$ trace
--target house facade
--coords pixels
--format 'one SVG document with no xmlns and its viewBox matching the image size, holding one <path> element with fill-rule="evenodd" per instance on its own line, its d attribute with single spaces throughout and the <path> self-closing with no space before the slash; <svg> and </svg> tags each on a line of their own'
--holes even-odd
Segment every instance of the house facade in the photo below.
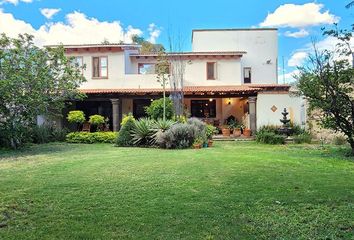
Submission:
<svg viewBox="0 0 354 240">
<path fill-rule="evenodd" d="M 214 125 L 222 125 L 230 116 L 254 131 L 263 125 L 271 124 L 279 125 L 280 113 L 285 107 L 290 113 L 290 119 L 296 124 L 305 124 L 305 107 L 302 99 L 298 97 L 292 97 L 290 93 L 290 85 L 278 84 L 278 73 L 277 29 L 201 29 L 192 31 L 192 52 L 167 53 L 167 58 L 170 64 L 171 80 L 178 69 L 178 81 L 170 81 L 166 88 L 168 93 L 179 91 L 183 95 L 183 104 L 187 115 L 200 118 Z M 133 113 L 136 118 L 145 116 L 144 107 L 149 105 L 152 100 L 162 97 L 162 88 L 155 73 L 155 69 L 159 55 L 152 53 L 146 54 L 140 53 L 140 46 L 132 44 L 95 44 L 91 45 L 65 45 L 66 55 L 74 57 L 78 65 L 86 65 L 83 74 L 87 80 L 79 89 L 88 95 L 84 101 L 74 103 L 67 111 L 75 109 L 83 110 L 87 116 L 94 114 L 99 114 L 109 118 L 112 130 L 118 131 L 123 114 Z"/>
</svg>

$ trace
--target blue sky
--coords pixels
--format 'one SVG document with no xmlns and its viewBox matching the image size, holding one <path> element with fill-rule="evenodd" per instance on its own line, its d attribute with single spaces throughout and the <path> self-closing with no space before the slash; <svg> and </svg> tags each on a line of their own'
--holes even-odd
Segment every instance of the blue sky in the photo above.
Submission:
<svg viewBox="0 0 354 240">
<path fill-rule="evenodd" d="M 333 21 L 339 22 L 339 26 L 347 28 L 354 23 L 354 8 L 350 9 L 344 7 L 350 0 L 298 1 L 294 0 L 282 1 L 262 1 L 258 0 L 238 1 L 234 0 L 202 1 L 181 0 L 175 1 L 150 0 L 120 1 L 107 0 L 103 1 L 91 0 L 0 0 L 0 32 L 4 32 L 11 36 L 15 36 L 19 33 L 30 32 L 38 38 L 38 45 L 55 43 L 58 41 L 66 43 L 85 43 L 100 42 L 105 38 L 112 42 L 129 41 L 131 34 L 140 34 L 151 41 L 168 45 L 168 32 L 178 33 L 182 36 L 185 51 L 189 51 L 191 47 L 191 29 L 206 28 L 234 28 L 265 27 L 279 27 L 279 61 L 284 56 L 285 63 L 286 81 L 291 81 L 291 75 L 296 68 L 296 64 L 300 64 L 308 54 L 311 39 L 315 37 L 324 49 L 335 42 L 331 39 L 322 38 L 320 30 L 321 26 L 330 26 Z"/>
</svg>

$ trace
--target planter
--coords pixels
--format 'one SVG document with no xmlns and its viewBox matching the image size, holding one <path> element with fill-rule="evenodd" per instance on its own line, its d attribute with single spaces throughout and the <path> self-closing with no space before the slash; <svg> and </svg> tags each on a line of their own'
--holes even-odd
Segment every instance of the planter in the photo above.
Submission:
<svg viewBox="0 0 354 240">
<path fill-rule="evenodd" d="M 196 149 L 201 149 L 202 144 L 198 143 L 199 144 L 193 144 L 193 148 Z"/>
<path fill-rule="evenodd" d="M 203 148 L 207 148 L 208 146 L 208 142 L 204 142 L 206 143 L 203 143 Z"/>
<path fill-rule="evenodd" d="M 246 128 L 246 129 L 243 130 L 243 135 L 246 137 L 250 137 L 251 135 L 251 129 Z"/>
<path fill-rule="evenodd" d="M 212 139 L 211 141 L 210 139 L 208 142 L 208 147 L 212 147 L 213 143 Z"/>
<path fill-rule="evenodd" d="M 236 137 L 240 137 L 241 135 L 241 129 L 239 128 L 235 128 L 233 131 L 233 135 Z"/>
<path fill-rule="evenodd" d="M 222 135 L 225 136 L 229 137 L 230 135 L 230 129 L 228 128 L 222 128 Z"/>
</svg>

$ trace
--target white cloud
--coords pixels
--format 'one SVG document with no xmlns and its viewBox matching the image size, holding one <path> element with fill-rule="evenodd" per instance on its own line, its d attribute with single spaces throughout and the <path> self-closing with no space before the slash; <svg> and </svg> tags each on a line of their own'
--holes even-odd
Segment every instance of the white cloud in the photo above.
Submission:
<svg viewBox="0 0 354 240">
<path fill-rule="evenodd" d="M 298 51 L 300 52 L 295 52 L 288 61 L 288 66 L 293 67 L 300 66 L 308 56 L 308 53 L 303 51 Z"/>
<path fill-rule="evenodd" d="M 10 3 L 16 5 L 20 2 L 30 3 L 34 1 L 32 0 L 2 0 L 1 2 L 0 0 L 0 4 L 6 3 Z"/>
<path fill-rule="evenodd" d="M 305 37 L 309 35 L 309 32 L 304 29 L 301 29 L 301 30 L 294 32 L 286 31 L 284 34 L 285 36 L 290 37 L 297 38 L 301 38 Z"/>
<path fill-rule="evenodd" d="M 161 32 L 160 28 L 158 28 L 154 23 L 150 23 L 152 24 L 149 24 L 148 31 L 150 36 L 148 40 L 150 42 L 154 44 L 156 43 L 156 39 L 160 36 Z"/>
<path fill-rule="evenodd" d="M 290 83 L 295 81 L 296 79 L 294 77 L 299 74 L 300 71 L 297 69 L 296 69 L 292 71 L 284 74 L 285 75 L 281 74 L 278 77 L 278 82 L 281 83 Z"/>
<path fill-rule="evenodd" d="M 307 3 L 302 5 L 288 4 L 280 5 L 273 13 L 269 13 L 265 20 L 259 26 L 266 27 L 282 27 L 303 28 L 309 26 L 314 26 L 324 24 L 331 24 L 339 21 L 339 17 L 329 13 L 329 10 L 320 12 L 324 5 L 317 3 Z"/>
<path fill-rule="evenodd" d="M 61 11 L 61 9 L 60 8 L 54 9 L 56 8 L 42 8 L 44 9 L 40 9 L 41 14 L 48 19 L 50 19 L 55 15 Z"/>
<path fill-rule="evenodd" d="M 16 37 L 21 33 L 28 33 L 34 35 L 36 45 L 40 46 L 63 43 L 64 44 L 83 44 L 100 43 L 105 40 L 114 43 L 122 41 L 126 43 L 132 43 L 131 37 L 136 34 L 140 36 L 143 34 L 143 31 L 132 26 L 128 26 L 127 28 L 123 28 L 122 24 L 118 21 L 114 21 L 110 22 L 106 21 L 100 21 L 95 18 L 91 18 L 80 12 L 75 12 L 67 14 L 64 22 L 54 22 L 43 25 L 36 29 L 33 26 L 26 22 L 15 18 L 12 14 L 3 12 L 0 8 L 0 31 L 5 33 L 11 37 Z M 154 35 L 155 39 L 160 34 Z"/>
</svg>

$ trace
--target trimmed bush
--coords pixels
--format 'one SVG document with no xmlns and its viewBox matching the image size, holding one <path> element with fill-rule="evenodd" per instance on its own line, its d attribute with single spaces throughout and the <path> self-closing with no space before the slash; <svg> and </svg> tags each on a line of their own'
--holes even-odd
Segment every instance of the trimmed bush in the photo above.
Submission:
<svg viewBox="0 0 354 240">
<path fill-rule="evenodd" d="M 311 143 L 312 137 L 310 133 L 304 132 L 304 133 L 297 135 L 293 137 L 295 143 L 299 144 L 304 143 Z"/>
<path fill-rule="evenodd" d="M 132 131 L 135 125 L 135 121 L 134 117 L 130 114 L 130 115 L 125 116 L 122 121 L 121 128 L 117 137 L 116 142 L 116 146 L 124 147 L 133 146 L 133 142 Z"/>
<path fill-rule="evenodd" d="M 105 120 L 103 116 L 99 115 L 95 114 L 97 115 L 91 115 L 89 118 L 89 123 L 95 126 L 98 126 L 105 123 Z"/>
<path fill-rule="evenodd" d="M 215 126 L 208 124 L 207 123 L 205 131 L 206 135 L 206 138 L 210 140 L 212 139 L 213 135 L 217 134 L 218 133 L 218 129 Z"/>
<path fill-rule="evenodd" d="M 256 137 L 256 141 L 260 143 L 271 144 L 284 144 L 285 142 L 285 137 L 282 135 L 277 134 L 273 132 L 261 131 L 262 132 L 257 132 Z"/>
<path fill-rule="evenodd" d="M 151 102 L 150 106 L 146 107 L 145 110 L 145 111 L 151 119 L 157 120 L 158 119 L 162 119 L 163 117 L 163 98 L 159 99 L 158 99 Z M 172 119 L 174 114 L 173 108 L 173 104 L 171 99 L 170 98 L 166 98 L 166 119 Z"/>
<path fill-rule="evenodd" d="M 66 140 L 67 142 L 72 143 L 85 143 L 89 144 L 96 143 L 114 143 L 117 137 L 118 133 L 114 132 L 93 132 L 95 133 L 87 132 L 73 132 L 68 134 L 67 133 Z"/>
<path fill-rule="evenodd" d="M 67 119 L 69 123 L 75 123 L 80 124 L 84 123 L 86 119 L 85 120 L 85 115 L 83 111 L 77 110 L 73 110 L 75 111 L 70 111 L 68 114 Z"/>
</svg>

